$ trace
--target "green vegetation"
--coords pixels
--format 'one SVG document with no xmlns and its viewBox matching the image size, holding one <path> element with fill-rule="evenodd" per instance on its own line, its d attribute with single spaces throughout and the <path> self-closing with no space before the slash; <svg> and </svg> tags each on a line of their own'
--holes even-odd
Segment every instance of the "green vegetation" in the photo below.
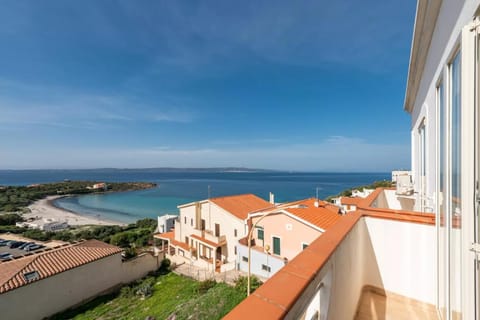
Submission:
<svg viewBox="0 0 480 320">
<path fill-rule="evenodd" d="M 30 204 L 35 201 L 50 195 L 77 194 L 99 193 L 103 192 L 112 191 L 116 192 L 123 191 L 127 191 L 145 189 L 154 187 L 156 184 L 152 183 L 132 182 L 117 182 L 107 183 L 107 190 L 101 189 L 92 189 L 88 188 L 99 182 L 93 181 L 68 181 L 66 182 L 51 183 L 25 186 L 9 186 L 0 188 L 0 212 L 10 212 L 23 211 Z"/>
<path fill-rule="evenodd" d="M 330 196 L 325 199 L 325 201 L 332 202 L 332 199 L 338 197 L 342 196 L 343 197 L 349 197 L 352 195 L 352 191 L 355 190 L 364 191 L 362 190 L 366 189 L 387 188 L 396 186 L 395 185 L 395 183 L 391 181 L 384 180 L 382 181 L 376 181 L 369 185 L 365 185 L 352 188 L 345 190 L 340 193 L 339 194 Z"/>
<path fill-rule="evenodd" d="M 76 309 L 67 311 L 52 318 L 55 319 L 105 319 L 144 319 L 151 317 L 158 320 L 165 319 L 174 314 L 177 320 L 184 319 L 220 319 L 225 315 L 246 297 L 245 292 L 223 283 L 217 283 L 211 280 L 199 282 L 164 270 L 155 276 L 151 276 L 122 288 L 116 293 L 100 297 Z"/>
<path fill-rule="evenodd" d="M 7 214 L 5 215 L 0 215 L 0 234 L 8 232 L 21 234 L 25 237 L 35 240 L 41 241 L 56 240 L 66 241 L 70 242 L 85 239 L 95 239 L 125 248 L 131 250 L 126 250 L 126 256 L 130 257 L 135 255 L 135 248 L 139 248 L 148 245 L 154 231 L 157 225 L 157 220 L 148 218 L 139 220 L 135 223 L 130 224 L 126 226 L 84 226 L 56 232 L 48 232 L 36 229 L 31 229 L 16 227 L 14 224 L 21 217 L 15 214 Z M 9 225 L 6 223 L 13 223 L 13 225 Z"/>
</svg>

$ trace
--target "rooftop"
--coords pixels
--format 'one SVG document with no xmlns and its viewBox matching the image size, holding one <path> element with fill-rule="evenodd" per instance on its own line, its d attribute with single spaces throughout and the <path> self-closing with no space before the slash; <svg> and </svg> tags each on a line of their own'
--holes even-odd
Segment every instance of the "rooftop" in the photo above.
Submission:
<svg viewBox="0 0 480 320">
<path fill-rule="evenodd" d="M 349 319 L 354 318 L 366 289 L 372 287 L 377 295 L 379 291 L 391 297 L 393 292 L 416 305 L 424 303 L 430 311 L 434 298 L 433 253 L 435 215 L 415 212 L 374 208 L 368 207 L 383 190 L 378 189 L 361 204 L 364 208 L 343 216 L 322 235 L 227 315 L 226 319 L 276 319 L 283 318 L 290 319 L 303 318 L 310 319 L 309 312 L 310 305 L 320 306 L 333 319 Z M 385 308 L 381 312 L 385 313 L 391 309 Z M 320 297 L 317 303 L 314 297 Z M 376 303 L 382 299 L 373 299 Z M 419 242 L 427 245 L 418 246 Z M 408 256 L 401 253 L 408 252 Z"/>
<path fill-rule="evenodd" d="M 89 240 L 78 243 L 64 246 L 58 248 L 10 261 L 0 264 L 0 294 L 23 286 L 35 281 L 50 277 L 57 274 L 106 257 L 122 252 L 122 249 L 97 240 Z"/>
<path fill-rule="evenodd" d="M 288 206 L 288 204 L 285 204 L 286 208 L 284 210 L 298 217 L 303 220 L 308 222 L 324 230 L 328 229 L 330 227 L 337 222 L 338 222 L 341 217 L 339 213 L 339 208 L 327 202 L 323 201 L 318 201 L 319 205 L 316 208 L 315 204 L 316 198 L 310 198 L 308 199 L 302 200 L 295 203 L 295 206 Z"/>
<path fill-rule="evenodd" d="M 238 218 L 243 220 L 247 219 L 250 212 L 268 208 L 273 206 L 272 204 L 257 196 L 253 194 L 244 194 L 240 195 L 228 196 L 223 197 L 211 198 L 210 201 L 225 210 L 229 212 Z"/>
</svg>

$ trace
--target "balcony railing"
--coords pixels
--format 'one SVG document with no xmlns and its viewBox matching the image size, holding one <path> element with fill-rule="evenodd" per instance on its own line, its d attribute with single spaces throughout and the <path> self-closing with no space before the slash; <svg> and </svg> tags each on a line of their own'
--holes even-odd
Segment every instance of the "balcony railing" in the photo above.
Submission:
<svg viewBox="0 0 480 320">
<path fill-rule="evenodd" d="M 369 309 L 365 312 L 373 312 L 380 319 L 387 317 L 395 318 L 392 303 L 385 304 L 385 300 L 392 299 L 406 303 L 404 307 L 418 318 L 427 319 L 436 317 L 434 304 L 436 300 L 435 277 L 435 238 L 434 215 L 412 212 L 365 208 L 345 216 L 310 245 L 227 315 L 225 319 L 312 319 L 320 315 L 320 319 L 353 319 L 363 313 L 360 306 L 367 305 Z M 372 296 L 384 301 L 377 303 L 364 302 Z M 365 202 L 371 203 L 379 192 Z"/>
<path fill-rule="evenodd" d="M 220 244 L 224 242 L 226 242 L 226 237 L 225 235 L 215 236 L 213 232 L 210 230 L 204 230 L 194 229 L 193 234 L 206 240 L 215 243 Z"/>
</svg>

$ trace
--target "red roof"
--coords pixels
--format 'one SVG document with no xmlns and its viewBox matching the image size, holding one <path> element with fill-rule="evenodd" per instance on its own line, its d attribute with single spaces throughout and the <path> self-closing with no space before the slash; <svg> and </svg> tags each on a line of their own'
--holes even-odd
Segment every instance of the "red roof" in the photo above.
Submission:
<svg viewBox="0 0 480 320">
<path fill-rule="evenodd" d="M 122 252 L 122 249 L 97 240 L 89 240 L 83 242 L 24 257 L 14 260 L 6 262 L 0 264 L 0 294 L 20 287 L 32 282 L 47 278 L 54 275 L 115 254 Z M 25 274 L 33 273 L 37 274 L 30 280 L 25 279 Z"/>
<path fill-rule="evenodd" d="M 241 195 L 237 195 L 208 199 L 213 203 L 235 216 L 243 220 L 247 219 L 249 213 L 262 209 L 272 207 L 272 204 L 257 196 L 252 194 L 245 194 Z"/>
<path fill-rule="evenodd" d="M 339 213 L 340 208 L 330 203 L 324 201 L 318 200 L 319 206 L 315 208 L 315 201 L 318 201 L 314 198 L 311 198 L 303 200 L 283 204 L 278 208 L 288 212 L 298 217 L 303 220 L 308 222 L 324 230 L 328 229 L 331 226 L 337 222 L 342 217 Z"/>
<path fill-rule="evenodd" d="M 358 204 L 364 200 L 365 200 L 364 198 L 352 197 L 341 197 L 340 200 L 341 204 L 344 205 L 353 205 L 358 206 Z"/>
<path fill-rule="evenodd" d="M 169 241 L 171 245 L 182 248 L 183 249 L 187 251 L 191 249 L 190 248 L 188 244 L 175 240 L 175 236 L 174 231 L 170 231 L 168 232 L 162 233 L 158 233 L 154 235 L 154 237 L 160 239 Z"/>
</svg>

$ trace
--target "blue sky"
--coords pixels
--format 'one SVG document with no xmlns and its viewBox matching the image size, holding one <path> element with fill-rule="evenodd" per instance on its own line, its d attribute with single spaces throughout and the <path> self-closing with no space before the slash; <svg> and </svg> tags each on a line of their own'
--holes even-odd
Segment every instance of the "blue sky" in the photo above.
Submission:
<svg viewBox="0 0 480 320">
<path fill-rule="evenodd" d="M 147 167 L 203 167 L 234 166 L 311 171 L 386 171 L 410 166 L 410 117 L 402 110 L 416 1 L 218 1 L 214 3 L 206 1 L 3 1 L 0 19 L 0 169 L 50 168 Z"/>
</svg>

